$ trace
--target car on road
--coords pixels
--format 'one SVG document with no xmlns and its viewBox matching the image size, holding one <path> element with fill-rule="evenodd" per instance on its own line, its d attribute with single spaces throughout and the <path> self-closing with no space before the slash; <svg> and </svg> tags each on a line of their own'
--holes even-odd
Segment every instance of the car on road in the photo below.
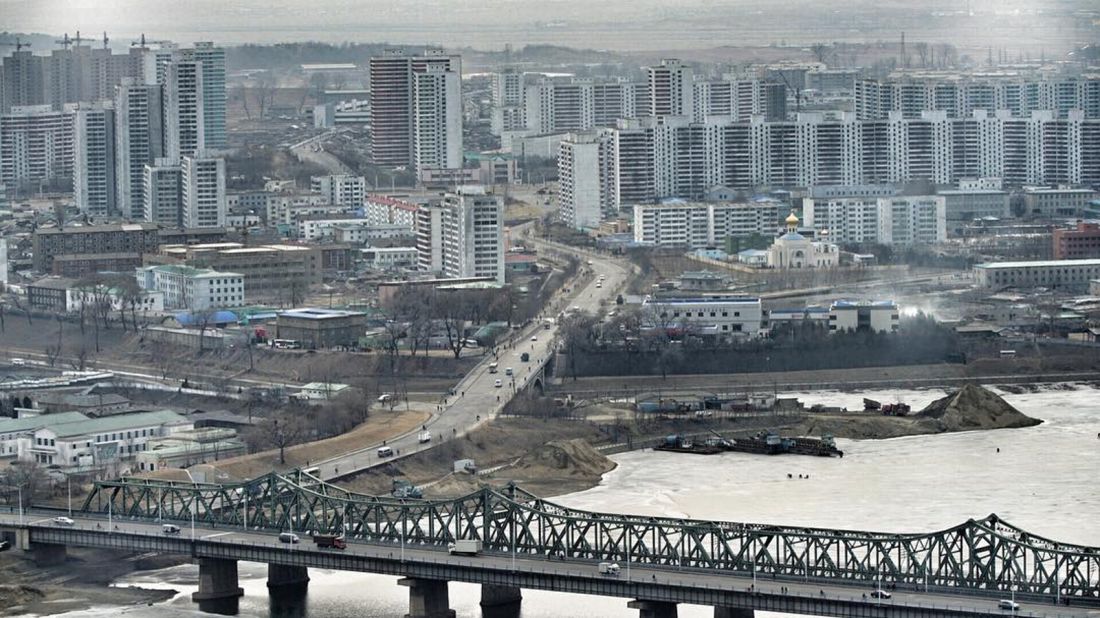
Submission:
<svg viewBox="0 0 1100 618">
<path fill-rule="evenodd" d="M 871 597 L 874 598 L 887 599 L 891 598 L 891 594 L 884 590 L 880 589 L 876 589 L 871 592 Z"/>
<path fill-rule="evenodd" d="M 496 379 L 494 384 L 495 388 L 500 388 L 504 385 L 501 379 Z"/>
<path fill-rule="evenodd" d="M 297 544 L 300 540 L 299 536 L 293 533 L 287 532 L 280 533 L 278 538 L 281 543 L 293 544 Z"/>
<path fill-rule="evenodd" d="M 16 366 L 22 366 L 26 364 L 25 360 L 21 358 L 12 358 L 10 361 L 11 365 Z"/>
<path fill-rule="evenodd" d="M 174 524 L 163 524 L 162 527 L 163 534 L 170 535 L 178 535 L 180 532 L 180 527 Z"/>
<path fill-rule="evenodd" d="M 6 551 L 10 549 L 11 545 L 9 541 L 3 540 L 4 541 L 0 541 L 0 552 Z"/>
<path fill-rule="evenodd" d="M 531 339 L 533 342 L 538 340 L 537 337 L 538 336 L 532 336 Z"/>
<path fill-rule="evenodd" d="M 508 366 L 505 370 L 505 375 L 508 376 L 512 376 L 513 374 L 513 368 Z"/>
<path fill-rule="evenodd" d="M 998 608 L 1006 610 L 1017 611 L 1021 608 L 1019 604 L 1013 600 L 1003 599 L 998 601 Z"/>
<path fill-rule="evenodd" d="M 75 522 L 71 518 L 63 516 L 59 516 L 52 519 L 53 525 L 64 526 L 73 526 Z"/>
<path fill-rule="evenodd" d="M 377 449 L 377 454 L 379 458 L 385 458 L 393 456 L 394 453 L 392 448 L 388 446 L 384 446 Z"/>
</svg>

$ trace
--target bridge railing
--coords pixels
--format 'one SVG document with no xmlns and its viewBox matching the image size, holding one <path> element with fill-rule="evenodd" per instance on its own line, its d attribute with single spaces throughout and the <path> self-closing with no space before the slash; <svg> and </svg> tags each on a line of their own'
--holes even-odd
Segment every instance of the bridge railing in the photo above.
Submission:
<svg viewBox="0 0 1100 618">
<path fill-rule="evenodd" d="M 404 542 L 443 546 L 457 539 L 481 539 L 488 549 L 534 555 L 563 555 L 579 559 L 625 561 L 665 568 L 689 568 L 825 581 L 876 582 L 882 585 L 929 586 L 1003 594 L 1013 591 L 1053 599 L 1072 597 L 1100 600 L 1100 549 L 1051 541 L 1005 523 L 993 515 L 932 533 L 902 534 L 638 516 L 582 511 L 558 505 L 511 486 L 502 491 L 486 488 L 452 500 L 404 500 L 355 494 L 304 475 L 285 476 L 272 474 L 238 485 L 198 485 L 136 480 L 100 482 L 85 504 L 85 510 L 134 517 L 200 521 L 221 525 L 336 532 L 374 542 Z"/>
</svg>

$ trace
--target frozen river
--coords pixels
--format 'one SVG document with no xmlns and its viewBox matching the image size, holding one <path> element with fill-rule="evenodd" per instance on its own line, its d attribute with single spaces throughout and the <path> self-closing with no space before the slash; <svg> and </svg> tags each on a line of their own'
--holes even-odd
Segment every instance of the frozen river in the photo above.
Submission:
<svg viewBox="0 0 1100 618">
<path fill-rule="evenodd" d="M 1100 461 L 1100 392 L 1090 387 L 1052 387 L 1027 394 L 1004 394 L 1007 400 L 1028 415 L 1045 420 L 1044 424 L 1030 428 L 865 441 L 838 440 L 844 458 L 767 457 L 730 453 L 707 457 L 638 451 L 614 456 L 619 465 L 598 487 L 557 499 L 560 503 L 581 509 L 751 522 L 909 532 L 933 531 L 993 513 L 1036 534 L 1062 541 L 1100 546 L 1100 488 L 1097 483 Z M 394 577 L 312 570 L 306 609 L 292 614 L 320 618 L 349 616 L 396 617 L 407 612 L 407 589 L 398 586 Z M 637 613 L 626 608 L 626 600 L 524 590 L 523 618 L 634 617 Z M 188 597 L 196 589 L 197 567 L 187 565 L 128 577 L 117 584 L 174 588 L 183 594 L 162 606 L 111 612 L 143 618 L 198 615 Z M 859 408 L 864 395 L 888 402 L 898 397 L 919 409 L 944 393 L 940 391 L 890 391 L 886 392 L 786 394 L 810 402 Z M 286 615 L 269 607 L 265 565 L 241 564 L 242 616 Z M 480 617 L 478 586 L 450 584 L 451 605 L 460 617 Z M 710 608 L 682 606 L 679 615 L 692 618 L 712 615 Z M 102 616 L 104 607 L 91 612 L 73 613 L 66 616 Z"/>
</svg>

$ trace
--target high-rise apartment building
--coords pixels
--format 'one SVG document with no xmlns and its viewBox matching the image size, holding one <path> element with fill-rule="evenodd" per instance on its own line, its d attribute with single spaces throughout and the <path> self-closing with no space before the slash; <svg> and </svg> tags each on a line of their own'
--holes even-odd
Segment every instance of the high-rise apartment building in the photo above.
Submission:
<svg viewBox="0 0 1100 618">
<path fill-rule="evenodd" d="M 782 187 L 885 184 L 922 180 L 950 185 L 965 177 L 1002 177 L 1006 185 L 1088 185 L 1100 182 L 1100 120 L 1085 119 L 1080 111 L 1071 112 L 1067 119 L 1054 118 L 1050 113 L 1034 113 L 1027 119 L 1012 118 L 1008 113 L 989 115 L 979 111 L 966 118 L 949 118 L 942 112 L 925 112 L 920 119 L 907 119 L 895 112 L 886 120 L 857 121 L 851 114 L 828 120 L 819 114 L 801 114 L 794 121 L 768 122 L 758 117 L 748 122 L 732 122 L 718 117 L 696 124 L 683 117 L 650 117 L 622 123 L 619 129 L 620 200 L 624 203 L 647 203 L 666 197 L 699 198 L 713 185 L 748 191 L 759 186 Z"/>
<path fill-rule="evenodd" d="M 1017 76 L 989 77 L 954 76 L 950 79 L 943 77 L 918 77 L 881 80 L 858 80 L 855 84 L 855 109 L 858 119 L 865 120 L 887 118 L 891 112 L 900 112 L 906 118 L 919 118 L 924 111 L 942 111 L 950 118 L 960 118 L 972 115 L 974 111 L 983 110 L 991 113 L 1005 111 L 1015 118 L 1026 118 L 1036 111 L 1049 111 L 1059 118 L 1066 118 L 1074 109 L 1083 112 L 1085 118 L 1094 119 L 1100 118 L 1100 76 L 1060 76 L 1025 78 Z"/>
<path fill-rule="evenodd" d="M 441 144 L 447 153 L 461 152 L 461 62 L 458 56 L 445 54 L 440 50 L 427 50 L 421 55 L 409 55 L 399 50 L 387 50 L 384 55 L 370 58 L 371 157 L 376 164 L 391 166 L 416 166 L 418 138 L 434 139 L 441 136 L 436 131 L 441 123 L 457 123 L 457 127 L 448 127 L 442 140 L 434 142 L 430 150 L 437 155 Z M 433 74 L 422 81 L 415 79 L 416 75 L 429 72 L 429 68 Z M 442 97 L 431 101 L 428 95 L 433 91 Z M 453 77 L 447 77 L 448 72 L 459 78 L 456 87 Z M 418 83 L 424 98 L 417 99 Z M 459 106 L 457 110 L 449 109 L 457 100 Z M 418 128 L 423 128 L 426 132 L 418 136 Z M 417 123 L 418 113 L 423 122 Z M 449 139 L 457 134 L 459 140 Z"/>
<path fill-rule="evenodd" d="M 224 159 L 215 157 L 205 151 L 200 151 L 191 156 L 185 156 L 181 161 L 181 189 L 182 223 L 185 228 L 221 227 L 225 225 L 226 212 L 225 165 Z"/>
<path fill-rule="evenodd" d="M 54 111 L 48 104 L 22 107 L 14 107 L 7 113 L 0 116 L 0 181 L 8 186 L 8 191 L 17 192 L 23 187 L 40 183 L 52 185 L 61 190 L 68 190 L 71 186 L 73 159 L 73 128 L 72 115 L 63 111 Z"/>
<path fill-rule="evenodd" d="M 79 104 L 71 111 L 73 127 L 73 196 L 77 207 L 85 215 L 103 217 L 117 214 L 116 200 L 115 133 L 115 114 L 109 104 Z"/>
<path fill-rule="evenodd" d="M 177 227 L 182 225 L 183 214 L 182 201 L 182 168 L 178 161 L 166 158 L 159 158 L 143 166 L 143 185 L 141 194 L 143 199 L 142 220 L 158 223 L 167 227 Z"/>
<path fill-rule="evenodd" d="M 616 216 L 619 210 L 618 161 L 615 132 L 609 128 L 580 134 L 575 134 L 560 143 L 557 163 L 559 182 L 559 210 L 562 221 L 576 229 L 595 229 L 603 219 Z"/>
<path fill-rule="evenodd" d="M 193 60 L 174 59 L 164 64 L 164 107 L 165 157 L 182 159 L 206 148 L 204 111 L 203 104 L 204 97 L 203 72 L 201 62 Z"/>
<path fill-rule="evenodd" d="M 439 63 L 429 63 L 421 70 L 413 71 L 413 139 L 414 163 L 418 171 L 427 168 L 444 169 L 460 169 L 463 165 L 463 154 L 461 80 L 460 74 Z"/>
<path fill-rule="evenodd" d="M 650 106 L 650 114 L 656 116 L 691 116 L 694 111 L 694 80 L 692 67 L 684 65 L 679 59 L 662 59 L 660 64 L 646 68 L 648 79 Z"/>
<path fill-rule="evenodd" d="M 36 106 L 47 103 L 46 96 L 46 81 L 44 56 L 35 56 L 31 50 L 16 50 L 10 55 L 4 58 L 1 66 L 2 74 L 0 78 L 0 113 L 7 114 L 15 107 Z"/>
<path fill-rule="evenodd" d="M 227 102 L 225 52 L 224 48 L 216 46 L 210 42 L 195 42 L 194 47 L 180 50 L 183 58 L 200 62 L 202 76 L 203 148 L 222 151 L 228 147 L 226 129 L 226 106 Z"/>
<path fill-rule="evenodd" d="M 117 193 L 116 204 L 123 216 L 133 219 L 147 219 L 144 190 L 145 184 L 145 167 L 164 156 L 163 103 L 161 86 L 140 83 L 135 79 L 127 78 L 117 87 L 114 98 L 116 144 L 115 149 L 116 183 Z"/>
<path fill-rule="evenodd" d="M 446 194 L 440 203 L 422 206 L 418 209 L 416 236 L 420 268 L 441 274 L 449 278 L 492 277 L 500 283 L 504 283 L 503 204 L 501 199 L 469 187 L 457 193 Z"/>
</svg>

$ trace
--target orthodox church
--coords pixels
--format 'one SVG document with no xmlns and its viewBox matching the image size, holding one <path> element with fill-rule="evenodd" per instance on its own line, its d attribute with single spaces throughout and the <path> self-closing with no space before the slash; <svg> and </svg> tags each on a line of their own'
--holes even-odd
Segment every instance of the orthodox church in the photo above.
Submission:
<svg viewBox="0 0 1100 618">
<path fill-rule="evenodd" d="M 781 269 L 832 268 L 839 266 L 839 249 L 836 244 L 820 241 L 812 241 L 797 232 L 799 218 L 792 212 L 786 219 L 787 232 L 776 239 L 767 251 L 767 267 Z"/>
</svg>

